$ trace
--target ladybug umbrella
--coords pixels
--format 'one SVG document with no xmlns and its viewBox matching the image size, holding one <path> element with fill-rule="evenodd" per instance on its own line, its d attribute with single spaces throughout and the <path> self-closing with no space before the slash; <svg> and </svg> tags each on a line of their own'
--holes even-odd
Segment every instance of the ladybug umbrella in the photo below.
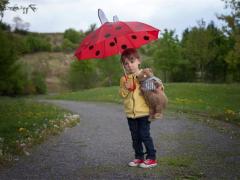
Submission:
<svg viewBox="0 0 240 180">
<path fill-rule="evenodd" d="M 118 19 L 115 15 L 113 18 L 114 22 L 108 22 L 107 18 L 100 8 L 98 11 L 99 18 L 102 24 L 101 27 L 90 33 L 81 43 L 79 47 L 75 52 L 75 56 L 80 60 L 95 58 L 103 58 L 114 55 L 122 53 L 125 49 L 130 48 L 138 48 L 145 44 L 149 43 L 151 41 L 158 39 L 159 30 L 149 25 L 139 22 L 128 22 L 118 21 Z"/>
</svg>

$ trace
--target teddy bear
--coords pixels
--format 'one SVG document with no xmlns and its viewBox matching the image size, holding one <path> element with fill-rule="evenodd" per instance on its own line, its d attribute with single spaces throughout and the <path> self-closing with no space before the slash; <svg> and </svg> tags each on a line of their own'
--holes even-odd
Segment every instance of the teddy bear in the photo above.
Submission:
<svg viewBox="0 0 240 180">
<path fill-rule="evenodd" d="M 146 68 L 142 70 L 141 70 L 139 74 L 137 76 L 138 82 L 139 80 L 141 92 L 145 99 L 150 109 L 150 118 L 149 116 L 150 121 L 152 121 L 156 119 L 161 119 L 163 115 L 163 109 L 165 109 L 168 102 L 167 96 L 166 96 L 164 92 L 164 88 L 162 83 L 161 80 L 154 76 L 152 71 L 150 68 Z"/>
</svg>

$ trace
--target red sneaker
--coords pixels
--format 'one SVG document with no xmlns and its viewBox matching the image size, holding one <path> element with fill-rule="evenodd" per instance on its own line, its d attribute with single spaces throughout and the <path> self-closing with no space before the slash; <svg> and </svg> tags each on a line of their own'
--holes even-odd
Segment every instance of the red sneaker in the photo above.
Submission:
<svg viewBox="0 0 240 180">
<path fill-rule="evenodd" d="M 142 163 L 139 165 L 139 167 L 144 168 L 149 168 L 157 166 L 157 161 L 156 160 L 148 159 L 146 160 Z"/>
<path fill-rule="evenodd" d="M 134 167 L 138 166 L 145 161 L 141 159 L 134 159 L 134 160 L 128 163 L 128 164 L 130 167 Z"/>
</svg>

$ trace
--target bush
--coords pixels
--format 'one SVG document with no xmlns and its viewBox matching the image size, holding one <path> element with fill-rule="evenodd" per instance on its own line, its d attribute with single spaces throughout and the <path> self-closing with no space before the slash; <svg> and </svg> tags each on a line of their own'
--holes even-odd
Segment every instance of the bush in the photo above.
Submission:
<svg viewBox="0 0 240 180">
<path fill-rule="evenodd" d="M 27 95 L 32 94 L 45 94 L 47 91 L 47 87 L 45 81 L 45 76 L 43 72 L 42 73 L 40 69 L 36 70 L 34 70 L 29 64 L 22 62 L 21 63 L 23 72 L 25 76 L 25 82 L 24 87 L 23 94 Z"/>
<path fill-rule="evenodd" d="M 89 61 L 85 60 L 87 61 L 74 61 L 71 65 L 69 74 L 68 81 L 72 89 L 76 90 L 80 89 L 84 89 L 94 87 L 96 83 L 96 73 L 95 68 L 93 64 L 93 61 Z"/>
<path fill-rule="evenodd" d="M 62 47 L 58 46 L 56 46 L 52 48 L 52 51 L 55 52 L 61 52 L 62 51 Z"/>
<path fill-rule="evenodd" d="M 62 46 L 62 50 L 65 52 L 70 52 L 74 51 L 77 47 L 78 45 L 73 43 L 69 40 L 68 39 L 64 39 Z"/>
<path fill-rule="evenodd" d="M 30 52 L 48 51 L 51 51 L 51 44 L 45 39 L 39 36 L 33 35 L 28 35 L 26 39 L 26 43 L 30 50 Z"/>
<path fill-rule="evenodd" d="M 14 31 L 16 33 L 22 35 L 26 35 L 30 33 L 26 30 L 22 29 L 21 29 L 16 28 Z"/>
<path fill-rule="evenodd" d="M 31 53 L 31 51 L 29 45 L 28 45 L 25 37 L 17 35 L 14 35 L 14 39 L 15 45 L 17 52 L 18 55 L 22 55 L 24 54 Z"/>
<path fill-rule="evenodd" d="M 25 95 L 36 94 L 36 89 L 34 85 L 30 80 L 26 85 L 25 85 L 23 94 Z"/>
<path fill-rule="evenodd" d="M 47 90 L 43 74 L 36 72 L 32 72 L 31 69 L 23 64 L 19 63 L 17 55 L 21 54 L 27 51 L 24 40 L 21 37 L 15 36 L 8 32 L 3 32 L 0 28 L 0 65 L 1 63 L 0 70 L 0 95 L 10 95 L 10 96 L 26 94 L 37 94 L 35 93 L 41 94 L 46 93 Z M 36 42 L 33 36 L 33 43 L 38 43 Z M 41 48 L 45 46 L 41 46 L 41 42 L 40 45 Z"/>
<path fill-rule="evenodd" d="M 45 94 L 47 91 L 47 87 L 45 82 L 45 78 L 44 78 L 43 74 L 42 74 L 39 72 L 35 72 L 34 74 L 33 72 L 33 76 L 32 78 L 36 91 L 37 94 Z"/>
<path fill-rule="evenodd" d="M 79 42 L 81 41 L 83 37 L 83 33 L 82 33 L 70 28 L 71 29 L 67 29 L 64 33 L 64 39 L 66 39 L 70 41 L 75 44 L 81 43 Z"/>
<path fill-rule="evenodd" d="M 0 21 L 0 29 L 7 31 L 11 32 L 10 31 L 11 29 L 10 25 L 4 23 Z"/>
</svg>

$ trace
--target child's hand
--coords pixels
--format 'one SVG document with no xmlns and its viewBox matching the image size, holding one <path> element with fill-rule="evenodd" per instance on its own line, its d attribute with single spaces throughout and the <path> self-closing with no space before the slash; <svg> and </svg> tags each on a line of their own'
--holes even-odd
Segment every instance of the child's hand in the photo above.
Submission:
<svg viewBox="0 0 240 180">
<path fill-rule="evenodd" d="M 128 89 L 128 90 L 133 88 L 133 83 L 131 79 L 127 79 L 129 80 L 126 80 L 125 84 L 125 88 Z"/>
<path fill-rule="evenodd" d="M 156 90 L 159 91 L 164 91 L 164 87 L 162 83 L 156 82 L 155 81 Z"/>
<path fill-rule="evenodd" d="M 154 84 L 156 88 L 158 88 L 162 86 L 163 86 L 163 84 L 161 80 L 160 81 L 156 81 L 155 79 Z"/>
</svg>

